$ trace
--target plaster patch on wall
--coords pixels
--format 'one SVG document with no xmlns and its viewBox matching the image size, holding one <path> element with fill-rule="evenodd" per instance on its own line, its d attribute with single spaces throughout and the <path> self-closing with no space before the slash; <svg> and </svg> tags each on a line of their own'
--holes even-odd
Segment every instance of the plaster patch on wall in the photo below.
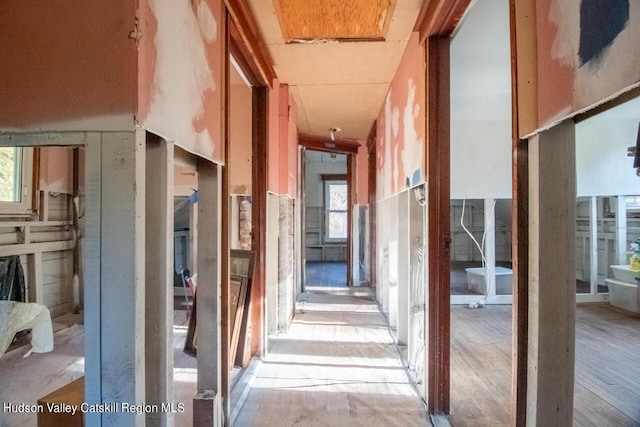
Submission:
<svg viewBox="0 0 640 427">
<path fill-rule="evenodd" d="M 198 21 L 200 25 L 200 29 L 208 42 L 215 42 L 217 39 L 218 26 L 216 20 L 207 4 L 203 1 L 201 1 L 198 6 L 197 11 Z"/>
<path fill-rule="evenodd" d="M 218 25 L 208 5 L 203 0 L 197 4 L 197 15 L 188 2 L 175 2 L 164 0 L 149 0 L 149 6 L 157 21 L 157 30 L 154 41 L 157 53 L 150 112 L 145 124 L 148 129 L 155 131 L 187 149 L 214 160 L 221 155 L 219 143 L 214 137 L 219 124 L 209 120 L 212 114 L 219 114 L 216 103 L 218 76 L 208 53 L 212 48 L 208 43 L 217 40 Z"/>
<path fill-rule="evenodd" d="M 416 120 L 419 118 L 420 106 L 416 101 L 416 86 L 413 79 L 409 79 L 407 83 L 409 95 L 403 113 L 404 135 L 404 144 L 402 152 L 402 162 L 404 169 L 405 186 L 409 187 L 418 184 L 421 178 L 421 170 L 423 150 L 423 140 L 418 134 L 416 127 Z"/>
<path fill-rule="evenodd" d="M 422 163 L 423 165 L 424 126 L 420 126 L 424 121 L 424 111 L 420 106 L 424 101 L 420 95 L 424 87 L 424 81 L 421 76 L 421 71 L 424 58 L 418 40 L 417 34 L 413 33 L 387 95 L 384 106 L 378 118 L 378 147 L 377 178 L 378 187 L 377 194 L 378 200 L 387 198 L 409 187 L 419 184 L 423 179 Z"/>
<path fill-rule="evenodd" d="M 392 132 L 391 109 L 391 95 L 392 91 L 391 88 L 385 102 L 384 137 L 382 144 L 385 150 L 378 150 L 381 155 L 381 162 L 382 168 L 378 168 L 382 173 L 379 177 L 382 185 L 378 185 L 382 190 L 382 195 L 378 198 L 383 198 L 390 194 L 392 190 L 391 176 L 392 172 L 391 157 Z"/>
</svg>

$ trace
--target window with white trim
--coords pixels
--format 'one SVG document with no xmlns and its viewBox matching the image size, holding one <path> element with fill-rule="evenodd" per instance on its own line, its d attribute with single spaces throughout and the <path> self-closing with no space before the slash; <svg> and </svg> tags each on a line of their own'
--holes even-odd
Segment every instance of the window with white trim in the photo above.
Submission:
<svg viewBox="0 0 640 427">
<path fill-rule="evenodd" d="M 30 213 L 31 207 L 31 197 L 33 148 L 9 147 L 0 147 L 0 214 L 7 214 L 22 215 Z"/>
<path fill-rule="evenodd" d="M 347 185 L 346 181 L 338 181 L 328 180 L 324 182 L 325 202 L 325 242 L 346 242 L 348 232 L 347 221 L 348 197 Z"/>
</svg>

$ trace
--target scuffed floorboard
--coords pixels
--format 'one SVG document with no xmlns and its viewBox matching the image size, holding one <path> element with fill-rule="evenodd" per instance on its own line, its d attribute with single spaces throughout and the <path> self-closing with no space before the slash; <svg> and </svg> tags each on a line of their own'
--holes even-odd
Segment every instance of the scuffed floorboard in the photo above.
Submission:
<svg viewBox="0 0 640 427">
<path fill-rule="evenodd" d="M 428 426 L 430 423 L 422 402 L 408 380 L 382 315 L 373 301 L 371 289 L 365 288 L 327 288 L 303 295 L 297 306 L 297 313 L 288 333 L 274 339 L 270 353 L 265 359 L 246 401 L 234 423 L 235 427 L 256 426 Z"/>
</svg>

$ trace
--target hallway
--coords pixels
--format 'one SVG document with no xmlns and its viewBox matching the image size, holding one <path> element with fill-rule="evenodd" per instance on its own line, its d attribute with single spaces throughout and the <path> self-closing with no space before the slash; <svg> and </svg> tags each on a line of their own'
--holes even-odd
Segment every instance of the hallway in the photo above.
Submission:
<svg viewBox="0 0 640 427">
<path fill-rule="evenodd" d="M 412 426 L 429 425 L 424 405 L 408 380 L 385 321 L 374 300 L 374 291 L 370 288 L 328 288 L 299 295 L 296 314 L 288 333 L 272 339 L 271 348 L 233 425 L 238 427 L 247 426 L 382 426 L 399 425 Z"/>
</svg>

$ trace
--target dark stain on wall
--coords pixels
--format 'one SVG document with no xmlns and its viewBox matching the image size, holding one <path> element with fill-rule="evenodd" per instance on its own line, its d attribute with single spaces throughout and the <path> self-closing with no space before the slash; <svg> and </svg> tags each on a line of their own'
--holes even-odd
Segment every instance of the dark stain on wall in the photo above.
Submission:
<svg viewBox="0 0 640 427">
<path fill-rule="evenodd" d="M 580 36 L 579 57 L 581 66 L 586 64 L 595 65 L 601 60 L 604 53 L 612 44 L 615 39 L 625 28 L 629 20 L 629 0 L 582 0 L 580 8 Z"/>
</svg>

